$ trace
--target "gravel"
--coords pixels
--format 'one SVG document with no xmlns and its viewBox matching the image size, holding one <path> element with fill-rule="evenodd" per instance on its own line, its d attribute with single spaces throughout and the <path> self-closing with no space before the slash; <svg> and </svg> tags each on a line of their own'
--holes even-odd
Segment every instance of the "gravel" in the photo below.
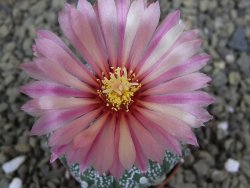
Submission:
<svg viewBox="0 0 250 188">
<path fill-rule="evenodd" d="M 201 30 L 201 35 L 204 40 L 204 50 L 212 55 L 211 63 L 205 67 L 204 72 L 213 77 L 213 83 L 206 90 L 217 98 L 217 103 L 209 107 L 210 113 L 214 115 L 214 119 L 201 128 L 196 130 L 200 148 L 190 148 L 190 154 L 185 158 L 185 162 L 178 173 L 169 183 L 169 188 L 248 188 L 250 183 L 250 83 L 250 0 L 234 0 L 190 0 L 180 1 L 160 0 L 163 18 L 169 10 L 180 8 L 182 12 L 182 17 L 189 28 L 197 28 Z M 32 46 L 36 29 L 48 29 L 62 36 L 57 21 L 57 14 L 64 4 L 63 0 L 21 0 L 17 1 L 11 0 L 0 1 L 0 94 L 0 167 L 0 188 L 8 188 L 16 178 L 20 179 L 23 188 L 57 188 L 80 187 L 74 180 L 70 178 L 69 174 L 59 162 L 49 164 L 49 151 L 47 147 L 45 138 L 29 137 L 29 131 L 35 119 L 23 113 L 20 109 L 21 104 L 27 101 L 27 97 L 19 93 L 18 88 L 29 81 L 28 76 L 17 68 L 23 62 L 29 62 L 32 58 Z M 11 173 L 6 174 L 1 166 L 19 156 L 25 156 L 25 160 Z M 236 173 L 231 173 L 225 166 L 229 159 L 235 159 L 239 165 Z"/>
</svg>

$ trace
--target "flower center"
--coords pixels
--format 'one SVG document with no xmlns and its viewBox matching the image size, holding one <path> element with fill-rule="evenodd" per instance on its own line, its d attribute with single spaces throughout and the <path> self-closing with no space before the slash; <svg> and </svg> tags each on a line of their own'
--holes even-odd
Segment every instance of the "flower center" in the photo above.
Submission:
<svg viewBox="0 0 250 188">
<path fill-rule="evenodd" d="M 124 110 L 129 111 L 129 106 L 132 102 L 133 104 L 133 99 L 132 99 L 136 92 L 141 88 L 141 84 L 138 83 L 138 80 L 134 81 L 135 76 L 136 75 L 131 72 L 130 76 L 128 76 L 127 69 L 118 67 L 118 68 L 111 67 L 112 70 L 113 71 L 109 73 L 109 79 L 105 76 L 101 82 L 102 84 L 101 90 L 96 90 L 100 97 L 101 97 L 105 96 L 106 102 L 106 106 L 110 106 L 112 110 L 113 110 L 117 111 L 121 109 L 126 109 Z"/>
</svg>

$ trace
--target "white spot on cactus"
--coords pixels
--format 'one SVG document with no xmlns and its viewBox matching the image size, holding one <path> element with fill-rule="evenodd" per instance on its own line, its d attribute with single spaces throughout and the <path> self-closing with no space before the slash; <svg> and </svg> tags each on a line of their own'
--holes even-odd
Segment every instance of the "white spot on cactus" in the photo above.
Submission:
<svg viewBox="0 0 250 188">
<path fill-rule="evenodd" d="M 141 177 L 139 180 L 140 184 L 148 184 L 148 179 L 145 177 Z"/>
<path fill-rule="evenodd" d="M 84 181 L 81 181 L 81 187 L 84 188 L 88 188 L 88 183 Z"/>
</svg>

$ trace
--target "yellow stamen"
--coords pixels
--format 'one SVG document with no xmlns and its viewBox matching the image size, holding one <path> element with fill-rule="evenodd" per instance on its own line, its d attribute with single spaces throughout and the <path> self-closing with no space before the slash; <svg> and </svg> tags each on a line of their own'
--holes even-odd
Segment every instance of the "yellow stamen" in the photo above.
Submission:
<svg viewBox="0 0 250 188">
<path fill-rule="evenodd" d="M 108 73 L 110 78 L 104 77 L 102 81 L 101 80 L 102 84 L 101 90 L 98 90 L 97 93 L 98 93 L 100 97 L 105 96 L 107 102 L 106 106 L 111 106 L 111 110 L 117 111 L 123 108 L 127 111 L 129 111 L 129 106 L 133 101 L 132 99 L 135 93 L 141 88 L 141 84 L 138 83 L 138 79 L 136 82 L 130 82 L 135 76 L 135 74 L 132 75 L 132 79 L 128 77 L 127 71 L 126 68 L 122 68 L 118 67 L 116 69 L 112 67 L 111 66 L 112 72 Z"/>
</svg>

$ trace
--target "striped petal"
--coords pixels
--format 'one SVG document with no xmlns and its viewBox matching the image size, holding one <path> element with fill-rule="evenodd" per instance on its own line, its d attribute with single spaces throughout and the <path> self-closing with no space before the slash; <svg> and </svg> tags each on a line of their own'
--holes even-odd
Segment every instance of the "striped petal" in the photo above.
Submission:
<svg viewBox="0 0 250 188">
<path fill-rule="evenodd" d="M 117 0 L 115 1 L 117 10 L 117 15 L 118 23 L 117 21 L 118 31 L 118 39 L 119 43 L 118 50 L 118 60 L 121 59 L 121 56 L 124 44 L 125 26 L 126 26 L 127 16 L 130 5 L 130 0 Z"/>
<path fill-rule="evenodd" d="M 26 110 L 24 111 L 28 111 L 32 112 L 33 110 L 36 111 L 37 109 L 42 110 L 49 110 L 64 109 L 78 107 L 89 105 L 91 105 L 99 103 L 97 100 L 84 99 L 80 98 L 68 98 L 60 97 L 46 96 L 48 97 L 43 96 L 45 97 L 36 98 L 29 101 L 22 106 L 22 109 Z"/>
<path fill-rule="evenodd" d="M 97 22 L 96 18 L 97 19 L 93 9 L 83 13 L 82 11 L 76 10 L 73 7 L 70 11 L 70 16 L 73 30 L 81 43 L 87 51 L 91 56 L 94 61 L 95 64 L 89 62 L 92 67 L 96 69 L 96 65 L 99 69 L 99 74 L 103 71 L 107 71 L 108 69 L 106 54 L 105 50 L 103 46 L 103 42 L 97 40 L 97 39 L 104 40 L 98 35 L 101 32 L 97 29 L 100 27 L 91 28 L 92 23 L 93 23 Z"/>
<path fill-rule="evenodd" d="M 39 52 L 41 54 L 48 59 L 53 62 L 64 67 L 67 71 L 77 78 L 93 85 L 97 85 L 94 78 L 86 68 L 82 68 L 84 67 L 78 64 L 80 63 L 74 58 L 66 51 L 63 48 L 53 41 L 48 39 L 36 39 L 36 48 Z"/>
<path fill-rule="evenodd" d="M 124 171 L 125 170 L 120 161 L 119 156 L 119 148 L 120 132 L 120 126 L 119 128 L 120 116 L 118 119 L 117 117 L 115 129 L 114 142 L 114 156 L 112 165 L 110 169 L 111 174 L 117 179 L 119 179 L 122 175 Z"/>
<path fill-rule="evenodd" d="M 71 97 L 89 97 L 94 96 L 89 93 L 72 88 L 68 87 L 58 84 L 52 82 L 44 81 L 34 81 L 21 87 L 20 90 L 23 93 L 33 98 L 37 98 L 45 96 L 52 96 Z"/>
<path fill-rule="evenodd" d="M 187 124 L 182 121 L 181 121 L 176 118 L 169 116 L 165 113 L 166 114 L 159 113 L 141 108 L 137 110 L 140 111 L 141 114 L 149 120 L 162 128 L 170 134 L 175 137 L 179 140 L 192 145 L 197 146 L 198 146 L 198 144 L 196 138 L 191 129 Z"/>
<path fill-rule="evenodd" d="M 64 9 L 64 10 L 59 13 L 59 22 L 60 26 L 64 33 L 74 46 L 81 54 L 88 63 L 89 63 L 96 74 L 100 74 L 98 75 L 101 76 L 101 72 L 97 65 L 96 66 L 95 60 L 91 55 L 86 48 L 81 42 L 78 38 L 78 37 L 75 33 L 74 28 L 73 30 L 72 23 L 71 10 L 74 9 L 72 6 L 66 3 Z"/>
<path fill-rule="evenodd" d="M 120 161 L 124 168 L 128 169 L 131 168 L 135 161 L 136 157 L 136 153 L 135 148 L 127 122 L 124 116 L 125 115 L 122 115 L 120 125 L 119 124 L 120 130 L 119 148 L 119 157 Z"/>
<path fill-rule="evenodd" d="M 165 149 L 167 149 L 177 154 L 177 155 L 181 155 L 182 152 L 181 149 L 179 141 L 173 136 L 167 132 L 162 128 L 161 127 L 156 125 L 152 122 L 151 122 L 145 117 L 140 113 L 137 111 L 136 113 L 135 111 L 135 116 L 140 122 L 151 134 L 156 140 L 160 146 L 161 146 Z"/>
<path fill-rule="evenodd" d="M 152 136 L 149 131 L 144 128 L 143 125 L 138 122 L 133 116 L 129 116 L 130 124 L 130 128 L 138 141 L 143 151 L 143 152 L 147 158 L 161 163 L 163 159 L 164 155 L 164 151 Z"/>
<path fill-rule="evenodd" d="M 143 95 L 159 95 L 173 93 L 181 92 L 185 92 L 197 90 L 203 88 L 207 86 L 207 83 L 211 81 L 211 78 L 201 73 L 192 73 L 194 74 L 189 74 L 172 80 L 161 84 L 149 89 L 144 92 L 143 91 Z"/>
<path fill-rule="evenodd" d="M 161 83 L 178 77 L 181 76 L 192 73 L 199 70 L 206 65 L 210 58 L 210 56 L 206 54 L 201 54 L 191 58 L 182 64 L 175 66 L 172 68 L 171 68 L 165 72 L 154 79 L 153 80 L 151 76 L 145 77 L 145 79 L 143 80 L 144 86 L 142 87 L 146 88 L 149 88 L 153 86 L 157 85 Z"/>
<path fill-rule="evenodd" d="M 142 57 L 145 52 L 147 46 L 151 39 L 153 34 L 155 31 L 159 21 L 160 15 L 160 11 L 159 2 L 156 2 L 151 4 L 148 8 L 146 8 L 142 16 L 140 24 L 137 31 L 136 36 L 134 40 L 130 55 L 129 66 L 131 70 L 134 70 L 135 68 L 138 64 Z"/>
<path fill-rule="evenodd" d="M 116 121 L 114 115 L 109 122 L 110 123 L 106 124 L 100 132 L 96 139 L 90 152 L 88 155 L 88 157 L 87 161 L 90 161 L 90 165 L 91 165 L 101 174 L 109 170 L 113 162 L 114 152 L 114 139 L 115 127 Z"/>
<path fill-rule="evenodd" d="M 206 106 L 213 103 L 215 100 L 214 98 L 205 92 L 199 91 L 194 91 L 192 92 L 178 93 L 162 95 L 157 96 L 159 95 L 148 96 L 144 98 L 144 101 L 152 102 L 162 104 L 186 104 L 197 105 Z"/>
<path fill-rule="evenodd" d="M 117 20 L 118 22 L 117 13 L 117 9 L 114 0 L 108 0 L 104 1 L 100 0 L 98 2 L 98 9 L 99 17 L 102 28 L 103 33 L 105 40 L 106 45 L 109 57 L 109 60 L 112 66 L 116 67 L 117 62 L 118 48 L 118 25 Z"/>
<path fill-rule="evenodd" d="M 68 143 L 73 140 L 76 135 L 83 130 L 87 128 L 90 124 L 92 122 L 97 118 L 100 113 L 102 109 L 97 109 L 86 114 L 73 121 L 64 127 L 54 132 L 51 136 L 49 140 L 49 146 L 53 147 L 57 145 L 63 145 Z"/>
<path fill-rule="evenodd" d="M 144 77 L 146 76 L 151 80 L 156 78 L 164 72 L 177 65 L 185 63 L 186 60 L 190 58 L 197 53 L 198 49 L 199 49 L 201 44 L 202 44 L 202 40 L 198 39 L 195 40 L 186 42 L 185 42 L 174 48 L 170 49 L 170 53 L 162 57 L 159 61 L 154 64 L 154 67 L 144 73 Z"/>
<path fill-rule="evenodd" d="M 129 56 L 130 54 L 131 48 L 133 44 L 134 38 L 135 40 L 136 33 L 140 24 L 141 18 L 140 13 L 141 15 L 144 11 L 144 7 L 143 0 L 137 0 L 133 1 L 128 12 L 125 29 L 124 40 L 124 42 L 122 50 L 121 62 L 117 65 L 124 67 L 123 66 L 127 65 Z"/>
<path fill-rule="evenodd" d="M 150 102 L 142 102 L 141 104 L 145 107 L 156 112 L 163 113 L 161 114 L 166 114 L 167 116 L 171 116 L 185 122 L 191 127 L 196 128 L 202 126 L 202 121 L 199 120 L 193 115 L 180 109 L 170 105 L 159 104 Z"/>
<path fill-rule="evenodd" d="M 44 135 L 56 130 L 64 126 L 68 123 L 77 118 L 95 109 L 97 107 L 93 105 L 90 106 L 87 106 L 64 110 L 54 110 L 43 113 L 41 117 L 36 121 L 32 128 L 31 133 L 33 135 Z"/>
<path fill-rule="evenodd" d="M 106 122 L 106 121 L 108 117 L 109 113 L 106 113 L 103 115 L 94 122 L 90 127 L 85 130 L 81 132 L 75 137 L 73 143 L 74 141 L 74 147 L 77 148 L 84 148 L 88 146 L 93 144 L 93 142 L 103 127 Z"/>
<path fill-rule="evenodd" d="M 184 29 L 184 25 L 183 23 L 179 23 L 170 29 L 162 38 L 157 45 L 153 50 L 149 49 L 148 50 L 153 52 L 151 54 L 147 56 L 145 60 L 143 60 L 143 65 L 137 67 L 137 73 L 138 77 L 141 77 L 143 74 L 144 73 L 163 57 L 166 53 L 168 53 L 171 48 L 171 47 L 181 35 Z"/>
</svg>

